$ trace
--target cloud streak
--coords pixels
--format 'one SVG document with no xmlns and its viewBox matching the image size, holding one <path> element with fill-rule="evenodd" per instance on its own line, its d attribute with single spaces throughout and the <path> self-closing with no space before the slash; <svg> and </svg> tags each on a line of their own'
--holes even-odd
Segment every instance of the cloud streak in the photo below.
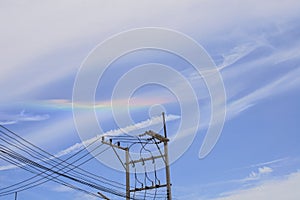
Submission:
<svg viewBox="0 0 300 200">
<path fill-rule="evenodd" d="M 18 114 L 12 114 L 0 113 L 0 124 L 3 125 L 10 125 L 15 124 L 21 122 L 34 122 L 43 121 L 49 119 L 50 117 L 48 114 L 38 115 L 27 113 L 24 110 Z"/>
<path fill-rule="evenodd" d="M 56 154 L 56 156 L 63 156 L 71 153 L 76 151 L 84 146 L 86 146 L 97 139 L 98 138 L 102 136 L 107 136 L 105 135 L 114 136 L 120 135 L 126 133 L 131 133 L 136 131 L 140 131 L 142 129 L 148 128 L 154 125 L 161 124 L 162 122 L 162 120 L 160 116 L 156 116 L 146 120 L 121 128 L 116 129 L 108 131 L 99 136 L 89 139 L 80 143 L 77 143 L 63 150 Z M 180 119 L 180 116 L 174 115 L 168 114 L 170 115 L 166 115 L 166 121 L 172 121 Z"/>
<path fill-rule="evenodd" d="M 295 88 L 300 85 L 300 81 L 298 77 L 300 76 L 300 68 L 296 68 L 296 69 L 289 72 L 268 84 L 262 87 L 257 89 L 251 93 L 244 96 L 243 97 L 236 100 L 230 102 L 227 107 L 227 113 L 230 119 L 231 118 L 232 118 L 256 104 L 260 100 L 272 97 L 273 96 L 290 90 Z"/>
<path fill-rule="evenodd" d="M 107 135 L 114 136 L 126 133 L 129 133 L 143 129 L 148 128 L 155 125 L 161 124 L 162 122 L 161 116 L 155 116 L 153 117 L 148 119 L 125 127 L 108 131 L 102 134 L 81 142 L 73 145 L 55 154 L 54 157 L 60 157 L 71 154 L 78 151 L 84 147 L 88 146 L 90 144 L 99 138 L 99 137 Z M 169 114 L 170 115 L 166 115 L 166 121 L 170 121 L 179 120 L 180 116 Z M 13 169 L 17 168 L 16 166 L 12 165 L 6 165 L 4 166 L 0 166 L 0 171 Z"/>
<path fill-rule="evenodd" d="M 219 70 L 223 70 L 223 69 L 232 65 L 243 58 L 248 55 L 261 45 L 257 43 L 246 43 L 235 47 L 226 54 L 222 55 L 223 59 L 223 63 L 220 65 L 218 67 Z"/>
</svg>

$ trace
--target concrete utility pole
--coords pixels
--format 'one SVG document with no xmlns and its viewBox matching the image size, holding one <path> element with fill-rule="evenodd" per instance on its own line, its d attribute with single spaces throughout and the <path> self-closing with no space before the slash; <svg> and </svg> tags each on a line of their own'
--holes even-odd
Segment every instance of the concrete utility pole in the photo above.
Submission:
<svg viewBox="0 0 300 200">
<path fill-rule="evenodd" d="M 171 191 L 171 187 L 170 172 L 169 162 L 168 149 L 168 143 L 169 139 L 168 141 L 167 137 L 166 123 L 165 118 L 165 113 L 163 112 L 162 114 L 163 118 L 164 134 L 166 140 L 167 138 L 167 140 L 164 141 L 164 150 L 165 158 L 165 162 L 166 168 L 165 166 L 166 173 L 167 189 L 167 199 L 170 200 L 172 199 Z"/>
<path fill-rule="evenodd" d="M 125 150 L 126 156 L 125 154 L 126 158 L 126 163 L 125 161 L 126 169 L 126 200 L 130 200 L 130 177 L 129 162 L 129 150 L 127 147 Z"/>
</svg>

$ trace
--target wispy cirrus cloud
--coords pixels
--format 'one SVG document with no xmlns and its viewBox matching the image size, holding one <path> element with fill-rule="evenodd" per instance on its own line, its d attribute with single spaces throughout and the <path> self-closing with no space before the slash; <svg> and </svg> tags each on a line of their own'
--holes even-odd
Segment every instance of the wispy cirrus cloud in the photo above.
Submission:
<svg viewBox="0 0 300 200">
<path fill-rule="evenodd" d="M 247 26 L 258 19 L 272 19 L 279 16 L 290 17 L 298 10 L 299 2 L 294 0 L 289 0 L 284 2 L 263 1 L 248 1 L 241 4 L 235 1 L 213 2 L 205 2 L 205 3 L 190 0 L 174 5 L 172 1 L 157 2 L 153 4 L 145 2 L 137 2 L 127 9 L 127 3 L 122 3 L 116 8 L 109 4 L 104 5 L 97 2 L 92 2 L 92 6 L 87 9 L 80 2 L 74 3 L 72 7 L 69 6 L 69 1 L 62 1 L 59 7 L 54 2 L 45 2 L 45 4 L 35 3 L 26 5 L 22 3 L 13 3 L 1 5 L 0 21 L 3 27 L 0 40 L 0 44 L 5 47 L 0 52 L 2 64 L 0 76 L 1 78 L 0 83 L 6 87 L 9 92 L 6 99 L 11 100 L 18 96 L 31 95 L 35 92 L 58 80 L 62 79 L 75 74 L 81 61 L 85 57 L 92 46 L 88 47 L 80 56 L 73 56 L 65 55 L 59 59 L 51 59 L 49 55 L 66 48 L 74 49 L 74 45 L 82 45 L 93 38 L 97 42 L 102 41 L 109 36 L 129 28 L 148 26 L 159 26 L 189 32 L 196 28 L 190 24 L 199 24 L 202 30 L 196 34 L 207 35 L 228 29 L 244 20 L 248 22 Z M 224 67 L 237 61 L 241 52 L 245 55 L 250 52 L 249 50 L 254 47 L 250 44 L 245 47 L 233 50 L 230 55 L 223 54 L 226 58 L 221 67 Z M 147 10 L 149 7 L 153 7 L 153 16 L 143 15 L 143 10 Z M 175 12 L 177 20 L 171 20 L 165 16 L 172 17 Z M 118 14 L 118 16 L 109 11 L 112 7 Z M 69 61 L 77 57 L 80 58 L 74 63 Z M 169 6 L 173 7 L 172 12 L 166 10 Z M 14 13 L 18 13 L 21 20 L 15 17 Z M 141 16 L 138 21 L 134 20 L 137 15 Z M 52 30 L 63 30 L 54 34 Z M 211 8 L 214 8 L 213 15 L 211 15 Z M 30 13 L 26 12 L 28 8 L 32 11 Z M 79 18 L 78 13 L 83 13 Z M 109 19 L 109 22 L 101 19 Z M 25 27 L 24 24 L 31 24 Z M 186 17 L 186 12 L 190 14 Z M 53 13 L 59 13 L 54 16 Z"/>
<path fill-rule="evenodd" d="M 267 165 L 278 164 L 276 163 L 281 163 L 288 160 L 288 158 L 286 157 L 284 158 L 282 158 L 269 161 L 255 164 L 254 164 L 249 167 L 259 167 Z"/>
<path fill-rule="evenodd" d="M 35 114 L 27 113 L 23 110 L 18 114 L 12 114 L 4 113 L 0 113 L 0 124 L 3 125 L 8 125 L 15 124 L 21 122 L 30 122 L 43 121 L 48 119 L 51 117 L 47 114 L 39 115 Z"/>
<path fill-rule="evenodd" d="M 238 99 L 232 101 L 228 103 L 227 108 L 227 113 L 230 119 L 236 116 L 240 113 L 253 106 L 261 100 L 272 97 L 272 96 L 294 89 L 300 85 L 300 81 L 298 77 L 300 76 L 300 68 L 296 68 L 296 69 L 289 72 L 282 76 L 277 79 L 276 79 L 264 86 L 255 90 L 252 92 Z"/>
<path fill-rule="evenodd" d="M 224 60 L 219 66 L 219 69 L 223 77 L 227 94 L 226 120 L 231 120 L 262 101 L 266 100 L 275 96 L 281 95 L 289 91 L 297 89 L 300 85 L 300 61 L 297 61 L 300 57 L 299 51 L 300 49 L 298 45 L 294 45 L 287 49 L 276 48 L 270 43 L 264 40 L 260 36 L 254 39 L 253 43 L 242 43 L 222 55 Z M 209 113 L 210 105 L 208 101 L 204 101 L 210 98 L 201 87 L 205 87 L 205 84 L 199 84 L 198 80 L 203 79 L 198 73 L 192 72 L 189 70 L 184 70 L 183 74 L 187 76 L 192 83 L 196 90 L 201 90 L 201 110 L 202 120 L 199 129 L 206 129 L 209 125 Z M 267 52 L 268 56 L 260 56 L 253 59 L 252 53 L 256 54 L 261 51 L 260 48 L 264 48 Z M 184 131 L 186 136 L 194 133 L 195 127 L 191 127 Z M 261 79 L 262 76 L 268 76 L 268 82 L 261 83 L 255 79 Z M 292 66 L 286 66 L 284 62 L 295 59 L 296 59 Z M 276 73 L 280 70 L 280 74 Z"/>
<path fill-rule="evenodd" d="M 222 55 L 223 59 L 223 62 L 218 67 L 219 70 L 223 70 L 223 69 L 232 65 L 243 58 L 248 55 L 262 44 L 254 42 L 256 43 L 251 42 L 253 43 L 247 43 L 236 46 L 227 53 L 226 53 Z"/>
<path fill-rule="evenodd" d="M 222 57 L 221 61 L 218 66 L 218 68 L 222 76 L 225 86 L 227 98 L 227 120 L 232 119 L 261 101 L 297 88 L 300 84 L 299 76 L 300 74 L 300 67 L 299 40 L 296 39 L 288 45 L 278 45 L 278 41 L 284 40 L 286 36 L 292 33 L 294 28 L 291 28 L 288 24 L 283 23 L 274 25 L 270 30 L 266 28 L 263 32 L 254 31 L 250 33 L 245 33 L 241 30 L 237 33 L 232 33 L 231 39 L 237 39 L 241 41 L 235 41 L 236 45 L 230 48 L 223 48 L 216 53 L 215 57 Z M 185 70 L 182 74 L 186 74 L 197 90 L 201 90 L 201 100 L 211 98 L 204 89 L 206 85 L 198 80 L 203 78 L 197 73 L 190 70 Z M 220 46 L 226 46 L 227 41 L 219 39 Z M 206 108 L 210 106 L 208 102 L 202 101 L 202 107 Z"/>
</svg>

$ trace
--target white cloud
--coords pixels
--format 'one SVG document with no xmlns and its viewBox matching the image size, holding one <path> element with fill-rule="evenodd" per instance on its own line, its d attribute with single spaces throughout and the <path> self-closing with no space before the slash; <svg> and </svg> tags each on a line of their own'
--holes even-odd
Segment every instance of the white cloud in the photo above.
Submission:
<svg viewBox="0 0 300 200">
<path fill-rule="evenodd" d="M 121 128 L 113 130 L 108 131 L 103 135 L 117 135 L 125 133 L 130 133 L 134 131 L 142 129 L 153 126 L 153 125 L 162 124 L 162 120 L 161 116 L 156 116 L 154 117 L 153 117 L 144 121 L 139 122 L 132 125 L 129 125 L 123 128 Z M 166 121 L 171 121 L 180 119 L 180 116 L 174 115 L 168 114 L 170 115 L 166 115 Z"/>
<path fill-rule="evenodd" d="M 273 169 L 269 167 L 265 166 L 258 169 L 259 174 L 267 174 L 273 172 Z"/>
<path fill-rule="evenodd" d="M 77 143 L 69 147 L 68 148 L 61 151 L 54 156 L 56 157 L 60 157 L 65 155 L 70 154 L 74 152 L 76 152 L 81 149 L 84 145 L 83 143 Z"/>
<path fill-rule="evenodd" d="M 250 180 L 255 179 L 253 180 L 261 178 L 263 176 L 272 172 L 273 172 L 273 169 L 271 167 L 265 166 L 263 167 L 259 167 L 257 171 L 253 171 L 249 174 L 249 178 Z"/>
<path fill-rule="evenodd" d="M 0 121 L 0 125 L 10 125 L 15 124 L 19 121 L 13 120 L 3 120 L 5 121 Z"/>
<path fill-rule="evenodd" d="M 300 192 L 299 188 L 300 182 L 300 172 L 296 172 L 284 177 L 282 177 L 279 179 L 272 180 L 266 181 L 257 186 L 253 187 L 254 188 L 244 189 L 238 190 L 233 192 L 227 196 L 214 199 L 215 200 L 254 200 L 252 199 L 259 200 L 264 200 L 268 199 L 277 200 L 281 200 L 285 199 L 290 200 L 296 200 L 300 199 Z M 264 172 L 267 169 L 263 169 Z"/>
<path fill-rule="evenodd" d="M 73 191 L 71 192 L 75 191 L 71 188 L 63 185 L 59 185 L 57 186 L 52 188 L 53 191 L 58 192 L 70 192 Z"/>
<path fill-rule="evenodd" d="M 24 111 L 23 111 L 19 114 L 14 114 L 0 113 L 0 125 L 8 125 L 15 124 L 19 122 L 26 122 L 43 121 L 49 119 L 50 116 L 48 114 L 38 115 L 33 114 L 29 113 L 27 113 Z"/>
<path fill-rule="evenodd" d="M 246 43 L 235 47 L 226 54 L 223 55 L 223 62 L 219 67 L 218 65 L 219 70 L 221 70 L 227 67 L 232 65 L 249 54 L 254 50 L 260 46 L 260 44 L 258 43 Z"/>
<path fill-rule="evenodd" d="M 287 160 L 289 158 L 279 158 L 281 159 L 277 159 L 265 162 L 255 164 L 250 166 L 251 167 L 259 167 L 272 164 L 279 163 L 280 163 Z"/>
</svg>

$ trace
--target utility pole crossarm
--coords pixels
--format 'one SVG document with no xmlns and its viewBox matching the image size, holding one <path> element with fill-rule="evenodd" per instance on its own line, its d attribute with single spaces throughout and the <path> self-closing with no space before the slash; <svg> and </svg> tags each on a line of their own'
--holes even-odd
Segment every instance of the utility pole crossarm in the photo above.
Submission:
<svg viewBox="0 0 300 200">
<path fill-rule="evenodd" d="M 165 185 L 158 185 L 150 186 L 146 186 L 142 188 L 137 188 L 130 190 L 130 192 L 134 192 L 146 190 L 159 188 L 163 187 L 167 187 L 167 184 L 163 184 Z"/>
<path fill-rule="evenodd" d="M 142 158 L 137 160 L 133 160 L 129 162 L 129 164 L 133 164 L 141 162 L 145 163 L 143 162 L 150 160 L 154 161 L 154 160 L 159 158 L 163 158 L 163 156 L 159 155 L 160 156 L 155 156 L 146 158 Z"/>
<path fill-rule="evenodd" d="M 164 137 L 157 133 L 151 130 L 147 131 L 146 130 L 145 134 L 151 136 L 156 139 L 160 140 L 162 142 L 169 142 L 169 139 Z"/>
<path fill-rule="evenodd" d="M 118 145 L 116 145 L 110 142 L 106 142 L 104 139 L 104 137 L 102 137 L 102 143 L 105 144 L 110 145 L 112 147 L 120 149 L 125 151 L 129 148 L 125 147 L 122 147 Z"/>
</svg>

